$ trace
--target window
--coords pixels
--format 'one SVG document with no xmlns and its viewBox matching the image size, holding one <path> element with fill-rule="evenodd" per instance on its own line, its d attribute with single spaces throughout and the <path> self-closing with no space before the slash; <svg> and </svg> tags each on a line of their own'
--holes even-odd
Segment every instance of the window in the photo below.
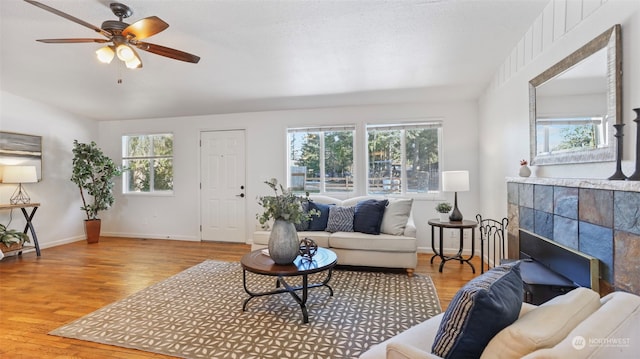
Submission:
<svg viewBox="0 0 640 359">
<path fill-rule="evenodd" d="M 367 180 L 368 194 L 391 194 L 424 193 L 432 191 L 439 191 L 440 165 L 441 122 L 422 123 L 393 125 L 367 125 L 368 176 Z"/>
<path fill-rule="evenodd" d="M 354 192 L 354 138 L 355 126 L 343 126 L 341 127 L 306 128 L 288 129 L 288 158 L 289 180 L 288 187 L 297 192 L 324 193 L 329 192 Z"/>
<path fill-rule="evenodd" d="M 173 189 L 173 134 L 155 134 L 153 135 L 122 136 L 123 160 L 123 166 L 128 169 L 123 176 L 123 188 L 125 193 L 172 193 Z"/>
<path fill-rule="evenodd" d="M 607 146 L 607 136 L 605 132 L 607 127 L 607 121 L 606 117 L 578 117 L 574 118 L 539 118 L 536 122 L 536 132 L 537 154 L 546 154 L 562 152 L 568 152 L 577 150 L 594 149 Z"/>
</svg>

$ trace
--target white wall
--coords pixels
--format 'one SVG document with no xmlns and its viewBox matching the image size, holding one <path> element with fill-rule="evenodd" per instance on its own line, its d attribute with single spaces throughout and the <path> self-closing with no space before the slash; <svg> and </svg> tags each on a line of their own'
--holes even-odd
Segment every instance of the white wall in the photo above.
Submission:
<svg viewBox="0 0 640 359">
<path fill-rule="evenodd" d="M 95 121 L 82 118 L 49 106 L 2 91 L 0 91 L 0 130 L 42 136 L 43 151 L 42 182 L 24 185 L 33 202 L 41 202 L 41 207 L 37 210 L 33 221 L 41 248 L 62 244 L 84 238 L 83 221 L 84 212 L 80 210 L 81 204 L 77 187 L 70 181 L 72 156 L 71 151 L 74 139 L 81 141 L 89 141 L 97 138 L 97 125 Z M 0 203 L 8 203 L 16 184 L 0 184 Z M 22 212 L 14 209 L 10 228 L 23 229 L 25 224 Z M 0 223 L 7 224 L 10 218 L 10 212 L 3 209 L 0 213 Z"/>
<path fill-rule="evenodd" d="M 480 149 L 478 161 L 482 169 L 480 180 L 480 200 L 482 212 L 493 218 L 504 218 L 507 213 L 507 194 L 505 177 L 517 176 L 520 159 L 529 159 L 529 121 L 528 84 L 530 80 L 617 23 L 622 25 L 623 67 L 623 105 L 624 139 L 623 172 L 630 176 L 635 170 L 635 157 L 636 125 L 632 120 L 636 117 L 632 109 L 640 106 L 640 1 L 630 0 L 610 0 L 601 2 L 592 0 L 553 0 L 546 8 L 499 70 L 491 86 L 479 102 L 479 117 Z M 532 168 L 534 176 L 560 178 L 595 178 L 604 179 L 615 173 L 615 161 L 606 163 L 541 166 Z"/>
<path fill-rule="evenodd" d="M 246 235 L 248 242 L 256 226 L 255 214 L 261 211 L 256 202 L 256 196 L 268 194 L 268 187 L 262 182 L 274 177 L 283 181 L 286 176 L 286 127 L 293 126 L 344 124 L 355 124 L 361 132 L 366 124 L 431 119 L 443 119 L 444 170 L 468 169 L 470 173 L 471 191 L 459 194 L 459 207 L 466 218 L 474 218 L 478 210 L 478 168 L 475 155 L 478 149 L 477 128 L 477 104 L 473 102 L 452 102 L 452 103 L 392 105 L 230 114 L 193 117 L 99 122 L 100 133 L 99 142 L 105 152 L 117 161 L 121 159 L 121 135 L 155 132 L 170 132 L 174 134 L 174 197 L 155 197 L 135 195 L 117 195 L 115 207 L 104 216 L 103 230 L 110 235 L 150 238 L 165 238 L 169 236 L 174 239 L 199 240 L 200 209 L 199 188 L 199 136 L 201 131 L 212 130 L 245 129 L 247 134 Z M 414 206 L 414 214 L 418 228 L 419 247 L 430 247 L 430 231 L 426 222 L 430 218 L 438 217 L 434 209 L 436 202 L 445 198 L 432 198 L 428 200 L 417 200 Z M 364 145 L 357 148 L 363 159 Z M 446 200 L 453 201 L 452 194 L 446 194 Z M 116 192 L 122 192 L 119 183 Z"/>
</svg>

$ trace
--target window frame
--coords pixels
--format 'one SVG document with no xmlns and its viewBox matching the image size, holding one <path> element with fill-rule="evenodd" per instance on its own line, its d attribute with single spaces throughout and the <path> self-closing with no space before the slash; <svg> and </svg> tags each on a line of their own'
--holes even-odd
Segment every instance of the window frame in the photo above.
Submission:
<svg viewBox="0 0 640 359">
<path fill-rule="evenodd" d="M 345 125 L 322 126 L 288 127 L 286 131 L 286 183 L 288 188 L 292 187 L 291 179 L 292 171 L 291 156 L 289 147 L 290 145 L 290 139 L 289 135 L 292 133 L 319 133 L 319 169 L 320 175 L 319 192 L 309 192 L 315 195 L 323 195 L 342 196 L 347 195 L 352 196 L 358 193 L 357 166 L 357 160 L 356 151 L 357 141 L 356 137 L 358 133 L 356 124 L 343 124 Z M 326 191 L 325 150 L 325 143 L 324 139 L 327 132 L 337 132 L 339 131 L 350 131 L 352 134 L 352 147 L 353 151 L 351 176 L 353 180 L 352 191 Z M 296 193 L 306 193 L 303 189 L 302 191 L 293 191 Z"/>
<path fill-rule="evenodd" d="M 134 160 L 151 160 L 150 168 L 154 168 L 153 165 L 156 159 L 171 159 L 172 172 L 175 168 L 174 161 L 175 155 L 174 151 L 175 147 L 175 135 L 171 132 L 162 132 L 160 133 L 147 133 L 125 134 L 121 136 L 122 156 L 122 165 L 125 169 L 127 161 Z M 172 142 L 171 155 L 163 155 L 153 156 L 154 147 L 152 144 L 151 148 L 151 155 L 147 156 L 128 156 L 128 141 L 125 142 L 125 138 L 136 137 L 151 137 L 153 136 L 171 136 Z M 129 178 L 126 174 L 122 176 L 122 195 L 141 196 L 174 196 L 174 187 L 172 186 L 171 190 L 154 190 L 155 178 L 155 171 L 149 171 L 150 180 L 149 191 L 129 191 Z"/>
<path fill-rule="evenodd" d="M 435 197 L 442 193 L 440 180 L 443 169 L 443 132 L 444 122 L 440 119 L 425 120 L 421 121 L 407 122 L 371 123 L 364 125 L 364 146 L 365 150 L 364 155 L 365 168 L 366 168 L 364 181 L 365 185 L 365 195 L 373 196 L 400 197 L 425 198 L 430 198 Z M 402 135 L 400 139 L 400 157 L 401 161 L 400 192 L 382 193 L 371 192 L 370 187 L 369 171 L 370 165 L 369 142 L 369 130 L 402 130 Z M 438 184 L 437 189 L 420 192 L 407 191 L 408 182 L 406 160 L 406 130 L 413 129 L 424 129 L 427 128 L 435 128 L 437 132 L 438 170 L 437 174 L 438 178 Z"/>
</svg>

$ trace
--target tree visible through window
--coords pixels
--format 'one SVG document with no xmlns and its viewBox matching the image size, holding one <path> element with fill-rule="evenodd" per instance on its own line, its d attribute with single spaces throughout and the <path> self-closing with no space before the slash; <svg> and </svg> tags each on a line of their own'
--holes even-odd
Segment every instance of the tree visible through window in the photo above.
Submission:
<svg viewBox="0 0 640 359">
<path fill-rule="evenodd" d="M 125 193 L 139 192 L 144 193 L 164 192 L 165 193 L 173 191 L 173 134 L 155 134 L 153 135 L 122 136 L 123 156 L 123 165 L 128 169 L 123 177 L 124 184 L 123 187 Z"/>
<path fill-rule="evenodd" d="M 574 118 L 544 118 L 538 119 L 536 123 L 537 149 L 537 154 L 541 154 L 576 151 L 576 150 L 595 149 L 607 145 L 606 126 L 608 125 L 606 117 L 578 117 Z"/>
<path fill-rule="evenodd" d="M 439 122 L 428 123 L 393 125 L 375 125 L 367 126 L 368 172 L 368 192 L 372 194 L 405 193 L 423 193 L 439 190 L 440 136 L 441 126 Z"/>
<path fill-rule="evenodd" d="M 352 192 L 354 188 L 353 167 L 354 159 L 353 155 L 354 145 L 354 127 L 347 126 L 338 128 L 305 128 L 288 130 L 288 136 L 289 152 L 288 156 L 289 168 L 289 185 L 294 191 L 315 193 L 334 192 Z"/>
</svg>

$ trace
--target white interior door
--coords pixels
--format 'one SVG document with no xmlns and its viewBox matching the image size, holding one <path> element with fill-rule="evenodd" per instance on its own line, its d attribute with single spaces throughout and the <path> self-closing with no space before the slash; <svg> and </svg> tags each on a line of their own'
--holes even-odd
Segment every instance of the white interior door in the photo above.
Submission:
<svg viewBox="0 0 640 359">
<path fill-rule="evenodd" d="M 233 130 L 231 131 L 213 131 L 201 132 L 201 240 L 208 241 L 245 242 L 245 213 L 246 209 L 245 184 L 245 130 Z"/>
</svg>

